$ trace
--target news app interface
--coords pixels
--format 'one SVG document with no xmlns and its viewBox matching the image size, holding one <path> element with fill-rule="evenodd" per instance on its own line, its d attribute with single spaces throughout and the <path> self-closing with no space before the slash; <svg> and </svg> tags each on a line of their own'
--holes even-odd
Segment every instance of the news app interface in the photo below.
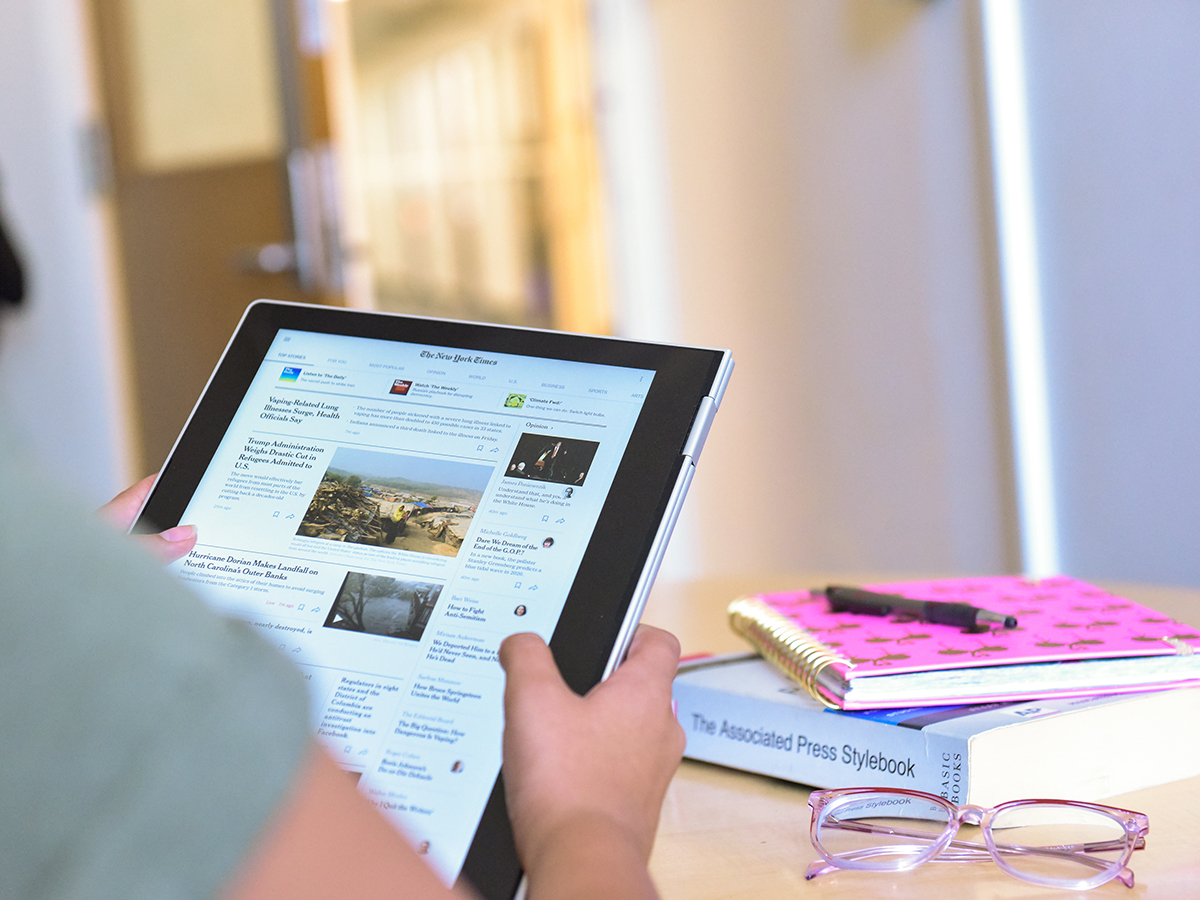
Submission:
<svg viewBox="0 0 1200 900">
<path fill-rule="evenodd" d="M 653 371 L 292 331 L 279 332 L 181 521 L 198 525 L 200 544 L 172 569 L 218 609 L 248 621 L 297 664 L 308 679 L 314 730 L 371 801 L 396 821 L 449 884 L 457 877 L 500 766 L 503 675 L 496 658 L 500 640 L 517 631 L 534 631 L 549 640 L 652 379 Z"/>
</svg>

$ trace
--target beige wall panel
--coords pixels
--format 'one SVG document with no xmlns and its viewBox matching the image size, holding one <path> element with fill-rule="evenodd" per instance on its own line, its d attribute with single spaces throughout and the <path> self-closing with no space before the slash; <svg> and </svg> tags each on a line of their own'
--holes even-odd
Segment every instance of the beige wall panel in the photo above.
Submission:
<svg viewBox="0 0 1200 900">
<path fill-rule="evenodd" d="M 264 158 L 282 152 L 281 124 L 268 0 L 128 0 L 126 25 L 131 57 L 135 134 L 139 167 L 153 171 L 208 166 Z"/>
</svg>

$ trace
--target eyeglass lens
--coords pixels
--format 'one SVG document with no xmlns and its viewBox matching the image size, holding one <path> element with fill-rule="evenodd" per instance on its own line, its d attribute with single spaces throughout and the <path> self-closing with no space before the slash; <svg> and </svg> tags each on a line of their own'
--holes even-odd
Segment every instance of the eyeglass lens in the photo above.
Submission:
<svg viewBox="0 0 1200 900">
<path fill-rule="evenodd" d="M 1117 868 L 1127 845 L 1124 825 L 1105 812 L 1055 804 L 1030 804 L 1010 807 L 997 813 L 990 824 L 999 863 L 1014 874 L 1031 881 L 1043 883 L 1068 882 L 1091 878 L 1102 872 Z"/>
<path fill-rule="evenodd" d="M 1015 877 L 1045 885 L 1081 888 L 1083 882 L 1101 883 L 1117 872 L 1128 842 L 1123 822 L 1102 811 L 1043 802 L 1011 805 L 996 812 L 989 825 L 997 862 Z M 821 811 L 814 836 L 828 855 L 845 868 L 897 871 L 919 865 L 938 852 L 935 845 L 947 839 L 954 813 L 950 808 L 909 795 L 882 792 L 857 794 L 835 801 Z M 946 861 L 969 861 L 991 857 L 980 828 L 965 823 L 937 858 Z"/>
<path fill-rule="evenodd" d="M 820 844 L 831 857 L 854 868 L 888 870 L 904 869 L 919 864 L 946 830 L 951 815 L 947 809 L 912 797 L 866 793 L 831 804 L 822 811 L 817 834 Z"/>
</svg>

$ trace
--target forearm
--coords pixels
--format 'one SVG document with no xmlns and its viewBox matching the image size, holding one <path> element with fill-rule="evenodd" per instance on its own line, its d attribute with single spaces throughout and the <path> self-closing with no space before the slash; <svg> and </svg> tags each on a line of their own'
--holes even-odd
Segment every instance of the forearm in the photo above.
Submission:
<svg viewBox="0 0 1200 900">
<path fill-rule="evenodd" d="M 651 880 L 640 842 L 612 821 L 598 814 L 580 814 L 565 822 L 559 822 L 544 843 L 530 852 L 530 858 L 524 861 L 528 880 L 527 895 L 528 900 L 642 900 L 657 900 L 658 894 Z"/>
</svg>

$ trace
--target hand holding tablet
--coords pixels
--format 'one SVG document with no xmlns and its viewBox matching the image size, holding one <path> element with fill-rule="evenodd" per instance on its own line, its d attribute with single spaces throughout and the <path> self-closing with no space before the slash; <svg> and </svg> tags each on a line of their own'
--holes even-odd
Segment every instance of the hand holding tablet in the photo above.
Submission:
<svg viewBox="0 0 1200 900">
<path fill-rule="evenodd" d="M 506 673 L 504 759 L 506 795 L 521 858 L 527 865 L 530 895 L 547 897 L 568 896 L 571 886 L 589 882 L 605 896 L 633 897 L 654 892 L 645 873 L 666 789 L 680 761 L 686 737 L 671 711 L 671 682 L 678 664 L 679 644 L 669 633 L 643 625 L 634 636 L 627 661 L 607 680 L 581 698 L 564 686 L 548 650 L 533 634 L 512 635 L 501 645 L 500 660 Z"/>
<path fill-rule="evenodd" d="M 157 476 L 151 474 L 123 491 L 98 510 L 101 517 L 120 530 L 125 531 L 132 526 L 154 485 Z M 195 526 L 184 524 L 175 526 L 157 534 L 146 534 L 136 536 L 146 550 L 166 563 L 173 562 L 187 555 L 195 546 L 197 535 Z"/>
<path fill-rule="evenodd" d="M 538 855 L 542 841 L 550 840 L 566 819 L 588 813 L 610 821 L 634 839 L 645 860 L 652 846 L 663 795 L 681 757 L 686 738 L 671 710 L 671 684 L 678 664 L 679 644 L 672 634 L 643 625 L 634 636 L 628 659 L 614 675 L 581 698 L 562 684 L 550 653 L 534 634 L 514 634 L 501 645 L 499 657 L 506 674 L 504 753 L 508 804 L 523 855 Z M 637 735 L 635 753 L 623 735 Z"/>
</svg>

